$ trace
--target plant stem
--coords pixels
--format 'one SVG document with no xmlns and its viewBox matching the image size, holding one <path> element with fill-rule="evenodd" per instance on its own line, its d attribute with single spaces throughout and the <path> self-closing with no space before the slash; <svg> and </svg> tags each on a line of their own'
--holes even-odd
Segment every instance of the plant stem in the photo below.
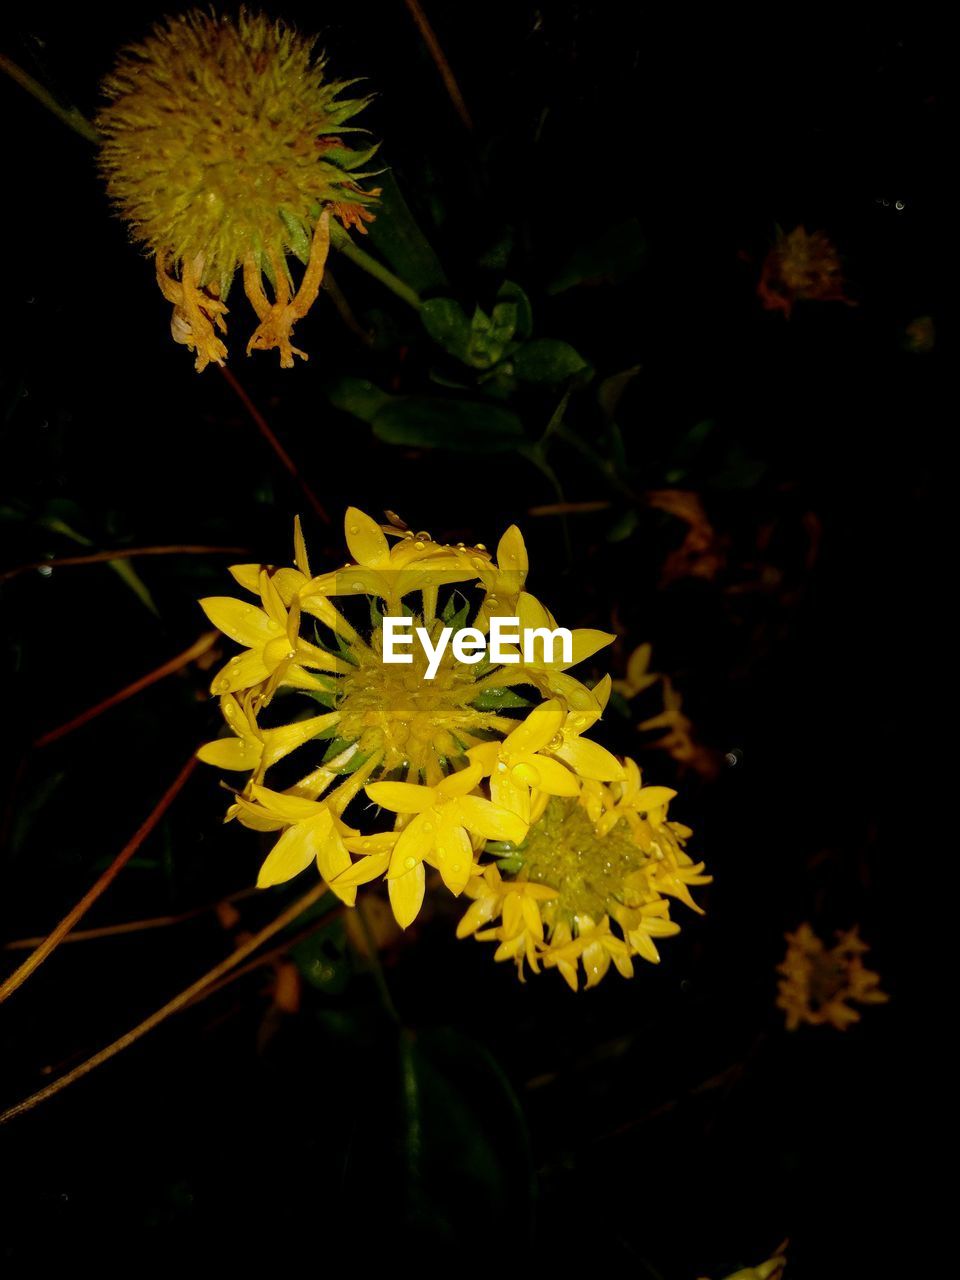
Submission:
<svg viewBox="0 0 960 1280">
<path fill-rule="evenodd" d="M 17 64 L 5 55 L 0 52 L 0 69 L 43 106 L 70 128 L 90 143 L 98 144 L 100 140 L 99 133 L 80 111 L 74 107 L 66 108 L 56 101 L 52 94 Z"/>
<path fill-rule="evenodd" d="M 66 1074 L 7 1110 L 0 1115 L 0 1125 L 28 1111 L 64 1089 L 128 1047 L 172 1015 L 189 1004 L 202 992 L 238 966 L 267 940 L 296 920 L 327 892 L 327 884 L 322 881 L 212 969 L 135 1027 Z"/>
<path fill-rule="evenodd" d="M 22 985 L 49 956 L 112 882 L 120 871 L 151 833 L 189 778 L 197 762 L 196 756 L 192 755 L 135 834 L 86 893 L 61 920 L 46 938 L 0 986 L 0 1003 L 2 1003 Z"/>
<path fill-rule="evenodd" d="M 397 296 L 418 311 L 423 305 L 418 294 L 378 261 L 357 246 L 348 233 L 335 222 L 331 221 L 330 231 L 332 245 L 357 266 L 375 278 Z"/>
<path fill-rule="evenodd" d="M 388 986 L 376 943 L 365 912 L 363 905 L 358 902 L 356 909 L 367 950 L 372 973 L 384 1008 L 391 1019 L 400 1026 L 401 1021 Z"/>
</svg>

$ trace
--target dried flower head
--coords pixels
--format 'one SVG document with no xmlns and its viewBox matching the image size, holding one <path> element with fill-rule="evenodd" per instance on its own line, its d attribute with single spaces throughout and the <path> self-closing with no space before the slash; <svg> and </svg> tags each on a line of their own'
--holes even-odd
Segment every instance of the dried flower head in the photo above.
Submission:
<svg viewBox="0 0 960 1280">
<path fill-rule="evenodd" d="M 782 310 L 788 318 L 797 300 L 838 301 L 854 305 L 846 295 L 841 259 L 834 245 L 825 233 L 820 231 L 809 233 L 801 226 L 788 233 L 779 232 L 775 243 L 765 259 L 757 288 L 764 310 Z"/>
<path fill-rule="evenodd" d="M 350 82 L 327 81 L 323 59 L 313 56 L 313 44 L 283 24 L 241 9 L 237 20 L 197 10 L 164 20 L 143 42 L 125 49 L 103 86 L 108 102 L 96 120 L 104 139 L 100 161 L 110 197 L 135 236 L 155 258 L 158 286 L 174 308 L 171 325 L 174 338 L 196 351 L 196 369 L 225 361 L 226 301 L 236 271 L 241 270 L 244 289 L 259 321 L 246 350 L 279 348 L 283 368 L 293 364 L 292 330 L 317 298 L 329 245 L 331 216 L 363 232 L 376 191 L 362 191 L 360 169 L 376 149 L 352 150 L 343 140 L 346 124 L 368 100 L 340 97 Z M 296 287 L 287 255 L 299 258 L 305 268 Z"/>
<path fill-rule="evenodd" d="M 802 923 L 794 933 L 785 935 L 788 945 L 784 961 L 777 967 L 781 977 L 778 986 L 777 1006 L 785 1012 L 787 1029 L 794 1030 L 803 1022 L 815 1025 L 829 1024 L 841 1031 L 860 1020 L 860 1013 L 849 1005 L 850 1001 L 862 1004 L 885 1003 L 889 997 L 879 989 L 880 976 L 864 967 L 862 957 L 869 949 L 859 938 L 857 928 L 836 934 L 837 943 L 829 949 L 814 932 L 809 923 Z"/>
</svg>

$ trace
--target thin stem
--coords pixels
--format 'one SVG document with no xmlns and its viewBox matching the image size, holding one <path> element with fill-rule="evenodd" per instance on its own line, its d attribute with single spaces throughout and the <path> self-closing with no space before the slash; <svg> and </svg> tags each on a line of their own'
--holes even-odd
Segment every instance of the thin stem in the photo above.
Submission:
<svg viewBox="0 0 960 1280">
<path fill-rule="evenodd" d="M 38 749 L 49 745 L 160 680 L 188 665 L 210 650 L 219 638 L 218 631 L 206 632 L 191 646 L 180 654 L 61 725 L 48 731 L 35 740 L 34 747 Z"/>
<path fill-rule="evenodd" d="M 391 1020 L 400 1025 L 401 1021 L 397 1010 L 392 998 L 380 958 L 378 948 L 367 918 L 364 906 L 358 902 L 356 909 L 367 950 L 371 970 L 384 1008 Z"/>
<path fill-rule="evenodd" d="M 70 128 L 90 143 L 98 144 L 100 140 L 100 136 L 96 129 L 76 107 L 66 108 L 56 101 L 52 94 L 17 64 L 5 55 L 0 52 L 0 69 L 43 106 Z"/>
<path fill-rule="evenodd" d="M 1 1114 L 0 1125 L 30 1110 L 63 1090 L 121 1052 L 175 1013 L 189 1004 L 202 992 L 238 966 L 265 942 L 297 919 L 327 891 L 326 882 L 320 881 L 312 890 L 298 900 L 256 934 L 237 948 L 225 959 L 139 1024 L 72 1070 Z"/>
<path fill-rule="evenodd" d="M 126 921 L 93 929 L 73 931 L 62 940 L 63 945 L 124 936 L 160 928 L 175 926 L 216 912 L 221 905 L 231 904 L 261 892 L 252 886 L 212 902 L 177 914 Z M 29 950 L 41 944 L 45 938 L 41 936 L 10 940 L 4 943 L 2 949 L 6 951 Z"/>
<path fill-rule="evenodd" d="M 123 867 L 149 836 L 189 778 L 197 762 L 192 754 L 171 785 L 131 839 L 87 892 L 63 918 L 46 938 L 6 980 L 0 987 L 0 1004 L 4 1001 L 24 983 L 49 956 L 112 882 Z"/>
<path fill-rule="evenodd" d="M 330 222 L 331 242 L 334 247 L 361 269 L 379 281 L 392 292 L 418 311 L 422 305 L 419 295 L 408 285 L 365 251 L 359 248 L 347 232 L 335 222 Z"/>
<path fill-rule="evenodd" d="M 444 85 L 458 115 L 467 130 L 472 132 L 474 124 L 455 76 L 436 35 L 418 0 L 405 0 L 406 5 L 442 78 Z"/>
<path fill-rule="evenodd" d="M 6 581 L 30 571 L 71 567 L 150 556 L 210 554 L 246 554 L 250 549 L 239 546 L 213 546 L 184 544 L 121 548 L 73 556 L 59 557 L 26 563 L 0 572 L 0 582 Z"/>
<path fill-rule="evenodd" d="M 283 466 L 299 486 L 314 512 L 326 524 L 331 524 L 331 518 L 310 486 L 300 474 L 293 460 L 270 427 L 266 420 L 245 389 L 230 369 L 225 365 L 216 365 L 222 376 L 241 403 Z"/>
</svg>

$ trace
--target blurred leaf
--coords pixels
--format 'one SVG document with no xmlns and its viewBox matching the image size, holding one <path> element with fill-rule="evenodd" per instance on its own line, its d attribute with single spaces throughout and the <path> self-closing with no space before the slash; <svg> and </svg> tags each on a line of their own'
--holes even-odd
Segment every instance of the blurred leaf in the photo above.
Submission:
<svg viewBox="0 0 960 1280">
<path fill-rule="evenodd" d="M 519 339 L 526 339 L 531 336 L 533 327 L 532 308 L 528 297 L 524 290 L 515 282 L 507 280 L 503 283 L 498 291 L 497 300 L 513 302 L 516 306 L 516 319 L 514 336 Z"/>
<path fill-rule="evenodd" d="M 590 380 L 593 374 L 592 368 L 571 345 L 561 340 L 551 339 L 537 339 L 525 343 L 517 349 L 513 357 L 513 366 L 517 377 L 526 382 L 551 386 L 560 386 L 575 378 L 582 384 Z"/>
<path fill-rule="evenodd" d="M 611 421 L 616 417 L 622 397 L 629 385 L 641 370 L 641 365 L 636 365 L 602 380 L 597 390 L 597 401 L 607 421 Z"/>
<path fill-rule="evenodd" d="M 132 591 L 150 612 L 159 617 L 159 612 L 148 589 L 139 576 L 128 559 L 118 559 L 105 562 Z M 83 547 L 92 547 L 94 544 L 92 540 L 78 533 L 62 520 L 56 517 L 47 517 L 40 522 L 51 530 L 62 534 Z"/>
<path fill-rule="evenodd" d="M 378 412 L 372 422 L 374 433 L 387 443 L 411 446 L 444 448 L 459 451 L 498 451 L 515 449 L 526 441 L 522 423 L 517 415 L 497 405 L 468 401 L 432 399 L 425 397 L 408 397 L 393 401 Z"/>
<path fill-rule="evenodd" d="M 639 223 L 634 217 L 603 232 L 598 238 L 576 250 L 557 271 L 548 283 L 547 292 L 553 296 L 582 283 L 606 281 L 618 282 L 640 269 L 646 258 L 647 244 Z"/>
<path fill-rule="evenodd" d="M 450 1028 L 417 1033 L 401 1032 L 399 1048 L 402 1135 L 405 1166 L 406 1219 L 418 1234 L 434 1239 L 464 1239 L 476 1220 L 518 1242 L 529 1234 L 534 1194 L 533 1172 L 528 1139 L 520 1107 L 501 1069 L 483 1048 Z"/>
<path fill-rule="evenodd" d="M 637 527 L 639 522 L 639 516 L 637 510 L 632 508 L 624 512 L 612 523 L 607 532 L 606 537 L 608 542 L 615 543 L 623 541 L 630 537 Z"/>
<path fill-rule="evenodd" d="M 304 979 L 313 987 L 329 994 L 337 994 L 343 990 L 351 976 L 352 962 L 347 949 L 345 927 L 342 919 L 338 918 L 325 925 L 292 948 L 290 954 Z"/>
<path fill-rule="evenodd" d="M 383 192 L 376 208 L 376 219 L 369 227 L 369 238 L 372 244 L 401 279 L 419 293 L 444 289 L 448 284 L 444 271 L 431 246 L 417 224 L 391 172 L 387 170 L 378 180 Z"/>
<path fill-rule="evenodd" d="M 495 451 L 518 448 L 527 442 L 522 423 L 516 414 L 499 406 L 479 402 L 417 396 L 395 397 L 380 391 L 371 383 L 361 379 L 343 378 L 328 390 L 330 401 L 337 407 L 371 424 L 377 437 L 387 442 L 412 447 L 443 448 L 460 451 Z"/>
<path fill-rule="evenodd" d="M 420 312 L 421 319 L 430 337 L 448 352 L 462 361 L 467 362 L 468 345 L 471 337 L 471 324 L 462 307 L 454 299 L 438 297 L 425 301 Z"/>
<path fill-rule="evenodd" d="M 350 377 L 344 377 L 331 385 L 328 389 L 328 398 L 335 407 L 371 423 L 379 409 L 390 403 L 394 398 L 381 390 L 368 380 Z"/>
</svg>

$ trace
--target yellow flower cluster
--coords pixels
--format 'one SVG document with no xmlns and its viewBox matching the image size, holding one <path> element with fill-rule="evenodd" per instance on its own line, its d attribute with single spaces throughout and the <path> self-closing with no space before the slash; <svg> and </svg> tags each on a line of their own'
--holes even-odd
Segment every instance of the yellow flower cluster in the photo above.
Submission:
<svg viewBox="0 0 960 1280">
<path fill-rule="evenodd" d="M 96 120 L 104 139 L 100 162 L 110 196 L 133 233 L 154 256 L 159 289 L 173 307 L 172 336 L 196 352 L 196 369 L 225 361 L 226 300 L 235 271 L 241 271 L 244 290 L 260 322 L 246 350 L 279 348 L 282 367 L 292 367 L 294 355 L 306 356 L 290 343 L 293 325 L 308 312 L 318 295 L 330 241 L 330 215 L 363 232 L 376 191 L 363 191 L 358 182 L 371 175 L 358 172 L 377 148 L 351 149 L 341 135 L 359 132 L 346 124 L 368 101 L 340 97 L 348 83 L 327 81 L 322 60 L 313 57 L 313 42 L 280 23 L 241 9 L 237 20 L 198 10 L 164 21 L 144 41 L 123 51 L 103 85 L 108 101 Z M 296 288 L 287 255 L 299 258 L 305 269 Z"/>
<path fill-rule="evenodd" d="M 787 1029 L 794 1030 L 802 1023 L 817 1025 L 829 1024 L 841 1031 L 860 1020 L 860 1013 L 849 1005 L 849 1001 L 864 1004 L 885 1003 L 889 997 L 879 989 L 880 975 L 865 968 L 862 957 L 870 949 L 859 937 L 857 928 L 836 934 L 837 942 L 832 948 L 827 948 L 808 923 L 802 923 L 794 933 L 785 935 L 788 945 L 784 961 L 777 967 L 781 977 L 778 986 L 777 1006 L 785 1012 Z"/>
<path fill-rule="evenodd" d="M 211 622 L 243 648 L 212 680 L 230 735 L 200 748 L 199 757 L 210 764 L 249 775 L 226 815 L 257 831 L 281 833 L 258 874 L 261 888 L 287 881 L 314 862 L 334 893 L 353 906 L 359 886 L 385 877 L 394 916 L 405 928 L 419 915 L 429 866 L 449 890 L 474 899 L 459 932 L 498 938 L 497 958 L 558 968 L 574 988 L 581 963 L 592 986 L 613 960 L 623 974 L 632 972 L 631 955 L 658 959 L 652 939 L 678 932 L 668 915 L 668 896 L 693 904 L 687 886 L 707 881 L 682 848 L 690 830 L 666 819 L 670 789 L 642 786 L 638 768 L 582 736 L 601 717 L 610 691 L 609 676 L 591 690 L 568 670 L 610 644 L 611 634 L 591 629 L 572 630 L 570 652 L 557 658 L 545 642 L 497 666 L 486 651 L 477 662 L 460 661 L 454 645 L 444 649 L 431 679 L 426 652 L 413 645 L 406 664 L 383 661 L 383 617 L 406 615 L 435 642 L 444 626 L 489 632 L 492 618 L 519 618 L 521 630 L 557 629 L 553 615 L 525 589 L 529 558 L 519 528 L 507 529 L 493 558 L 484 546 L 448 545 L 349 508 L 344 527 L 351 560 L 337 571 L 312 575 L 298 521 L 293 568 L 237 565 L 230 572 L 257 602 L 218 596 L 200 602 Z M 269 786 L 266 774 L 308 743 L 324 751 L 291 786 Z M 295 718 L 277 723 L 279 705 L 296 705 Z M 320 714 L 304 714 L 304 699 L 320 707 Z"/>
</svg>

